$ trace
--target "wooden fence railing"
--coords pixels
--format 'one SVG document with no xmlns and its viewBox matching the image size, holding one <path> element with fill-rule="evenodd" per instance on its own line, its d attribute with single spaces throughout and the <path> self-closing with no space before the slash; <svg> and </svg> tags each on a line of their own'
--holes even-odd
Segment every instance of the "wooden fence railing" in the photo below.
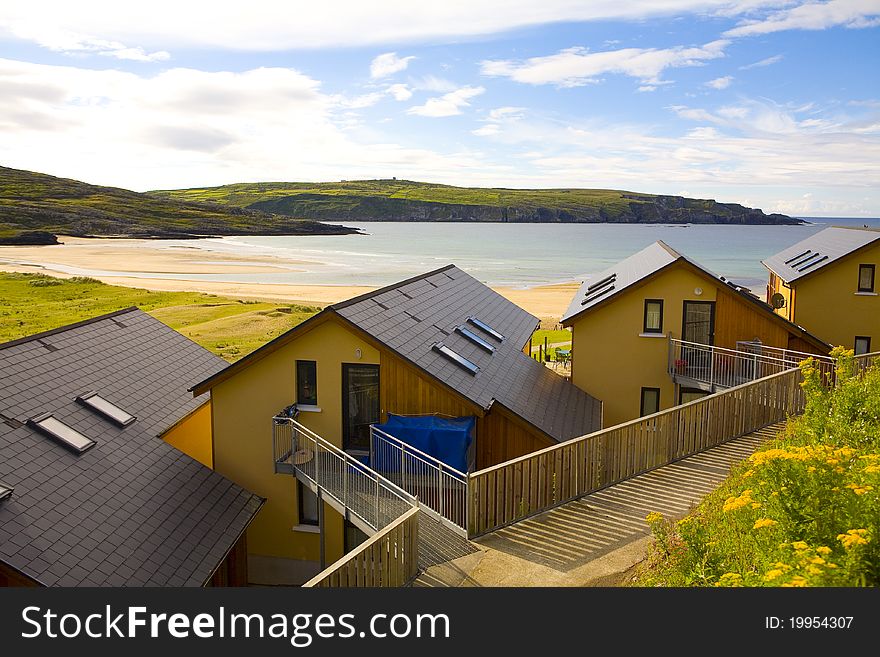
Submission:
<svg viewBox="0 0 880 657">
<path fill-rule="evenodd" d="M 799 384 L 803 379 L 800 369 L 793 369 L 735 387 L 658 413 L 592 433 L 470 474 L 468 482 L 468 536 L 476 537 L 636 475 L 749 433 L 803 411 L 805 397 Z"/>
<path fill-rule="evenodd" d="M 414 507 L 372 536 L 362 544 L 304 584 L 303 587 L 402 587 L 411 581 L 418 573 L 418 507 Z"/>
</svg>

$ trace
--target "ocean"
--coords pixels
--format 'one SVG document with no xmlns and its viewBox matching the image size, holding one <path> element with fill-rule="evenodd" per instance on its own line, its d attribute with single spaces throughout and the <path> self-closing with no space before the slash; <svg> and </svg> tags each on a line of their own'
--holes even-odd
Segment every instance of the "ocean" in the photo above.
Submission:
<svg viewBox="0 0 880 657">
<path fill-rule="evenodd" d="M 193 262 L 211 262 L 211 253 L 232 253 L 245 256 L 277 256 L 291 262 L 276 273 L 164 274 L 132 272 L 128 275 L 149 278 L 169 278 L 249 283 L 267 283 L 380 286 L 453 263 L 487 284 L 526 287 L 584 279 L 660 239 L 718 274 L 747 287 L 762 290 L 768 275 L 759 261 L 831 225 L 880 227 L 880 218 L 804 218 L 811 223 L 800 226 L 729 226 L 723 225 L 404 223 L 392 222 L 348 223 L 363 230 L 367 235 L 235 237 L 154 242 L 150 245 L 174 250 L 191 249 Z M 72 273 L 87 275 L 122 275 L 118 272 L 104 272 L 82 269 Z"/>
</svg>

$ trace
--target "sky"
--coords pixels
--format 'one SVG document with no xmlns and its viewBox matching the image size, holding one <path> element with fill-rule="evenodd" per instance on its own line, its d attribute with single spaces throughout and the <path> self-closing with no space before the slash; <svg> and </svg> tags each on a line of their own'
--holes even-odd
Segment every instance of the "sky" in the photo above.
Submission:
<svg viewBox="0 0 880 657">
<path fill-rule="evenodd" d="M 798 216 L 880 216 L 880 0 L 450 0 L 425 4 L 409 0 L 225 1 L 152 2 L 4 0 L 0 7 L 0 164 L 139 191 L 261 181 L 327 181 L 392 177 L 467 186 L 608 188 L 716 199 Z"/>
</svg>

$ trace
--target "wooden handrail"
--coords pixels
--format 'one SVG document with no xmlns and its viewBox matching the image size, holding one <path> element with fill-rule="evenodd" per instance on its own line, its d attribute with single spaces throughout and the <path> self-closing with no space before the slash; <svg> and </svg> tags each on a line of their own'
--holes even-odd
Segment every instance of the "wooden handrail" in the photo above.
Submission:
<svg viewBox="0 0 880 657">
<path fill-rule="evenodd" d="M 418 571 L 418 507 L 414 507 L 402 515 L 304 584 L 303 587 L 403 587 L 414 578 Z"/>
<path fill-rule="evenodd" d="M 609 432 L 641 424 L 646 421 L 666 415 L 687 407 L 706 403 L 708 396 L 666 409 L 650 415 L 640 417 L 635 419 L 574 438 L 559 444 L 544 448 L 540 450 L 470 473 L 469 478 L 475 478 L 516 463 L 525 461 L 545 453 L 549 453 L 576 442 L 596 439 Z M 792 369 L 770 375 L 761 379 L 751 381 L 715 394 L 715 395 L 726 394 L 786 375 L 796 370 Z"/>
<path fill-rule="evenodd" d="M 479 536 L 581 496 L 727 441 L 784 419 L 803 410 L 804 395 L 799 385 L 802 379 L 801 369 L 795 368 L 737 386 L 691 402 L 605 429 L 472 473 L 468 479 L 468 533 L 470 537 Z"/>
</svg>

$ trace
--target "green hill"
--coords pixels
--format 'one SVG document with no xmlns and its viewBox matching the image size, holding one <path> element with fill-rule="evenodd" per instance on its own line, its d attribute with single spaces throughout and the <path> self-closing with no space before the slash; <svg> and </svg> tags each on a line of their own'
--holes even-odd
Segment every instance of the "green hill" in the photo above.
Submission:
<svg viewBox="0 0 880 657">
<path fill-rule="evenodd" d="M 152 237 L 173 238 L 212 235 L 348 234 L 357 231 L 340 226 L 333 226 L 254 209 L 152 196 L 118 188 L 102 187 L 28 171 L 0 167 L 0 244 L 47 244 L 56 242 L 55 235 Z"/>
<path fill-rule="evenodd" d="M 243 183 L 214 187 L 153 191 L 147 193 L 156 198 L 215 203 L 238 208 L 259 210 L 316 220 L 355 221 L 466 221 L 489 222 L 587 223 L 709 223 L 732 224 L 800 224 L 799 220 L 780 214 L 768 214 L 741 205 L 710 200 L 599 189 L 539 189 L 467 188 L 402 180 L 388 179 L 329 183 Z"/>
</svg>

